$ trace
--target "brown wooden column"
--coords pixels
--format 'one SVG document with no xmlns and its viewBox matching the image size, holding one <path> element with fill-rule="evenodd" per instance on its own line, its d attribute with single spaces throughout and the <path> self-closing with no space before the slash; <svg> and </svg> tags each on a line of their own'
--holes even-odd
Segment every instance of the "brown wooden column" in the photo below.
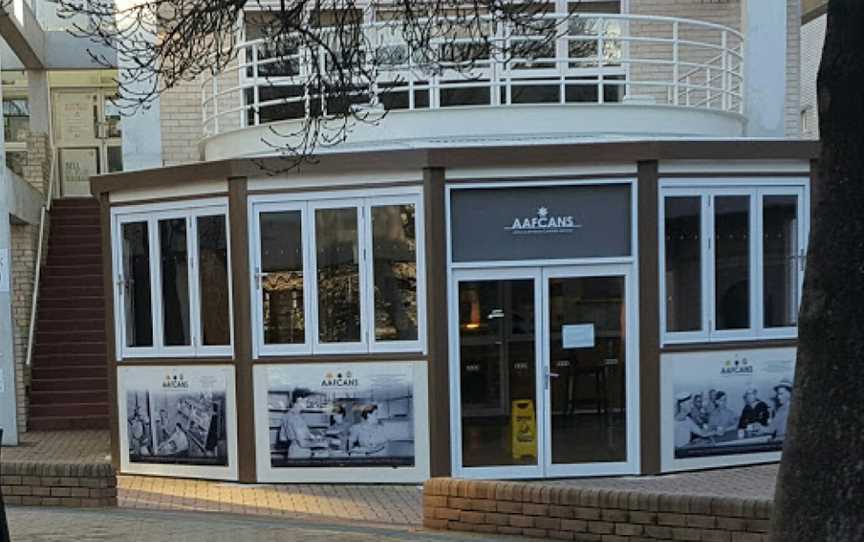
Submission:
<svg viewBox="0 0 864 542">
<path fill-rule="evenodd" d="M 450 424 L 450 405 L 448 340 L 447 281 L 446 231 L 445 216 L 445 170 L 441 168 L 424 168 L 423 174 L 426 262 L 427 313 L 429 400 L 430 463 L 431 476 L 449 476 L 451 472 L 450 449 L 451 445 Z"/>
<path fill-rule="evenodd" d="M 240 482 L 253 483 L 257 481 L 256 474 L 255 439 L 252 348 L 251 326 L 250 271 L 248 252 L 248 235 L 247 178 L 229 178 L 229 213 L 233 302 L 233 318 L 237 407 L 238 471 Z"/>
<path fill-rule="evenodd" d="M 659 313 L 661 300 L 659 294 L 659 259 L 660 241 L 658 233 L 659 214 L 658 209 L 659 186 L 658 161 L 644 161 L 638 163 L 638 198 L 637 202 L 639 262 L 639 318 L 640 404 L 641 470 L 643 474 L 657 474 L 660 470 L 660 400 L 660 336 Z"/>
<path fill-rule="evenodd" d="M 108 193 L 98 193 L 96 197 L 100 206 L 101 245 L 104 304 L 106 359 L 106 365 L 108 385 L 110 448 L 112 463 L 119 473 L 120 467 L 119 411 L 118 396 L 118 384 L 114 304 L 115 282 L 113 266 L 112 245 L 111 211 Z"/>
</svg>

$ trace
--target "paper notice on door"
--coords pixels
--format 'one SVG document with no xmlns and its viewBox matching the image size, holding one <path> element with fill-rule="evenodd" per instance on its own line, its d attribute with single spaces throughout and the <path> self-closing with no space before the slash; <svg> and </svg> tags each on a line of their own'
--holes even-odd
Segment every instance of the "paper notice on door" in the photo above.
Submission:
<svg viewBox="0 0 864 542">
<path fill-rule="evenodd" d="M 595 344 L 594 324 L 580 324 L 576 325 L 562 325 L 562 347 L 567 349 L 576 348 L 593 348 Z"/>
</svg>

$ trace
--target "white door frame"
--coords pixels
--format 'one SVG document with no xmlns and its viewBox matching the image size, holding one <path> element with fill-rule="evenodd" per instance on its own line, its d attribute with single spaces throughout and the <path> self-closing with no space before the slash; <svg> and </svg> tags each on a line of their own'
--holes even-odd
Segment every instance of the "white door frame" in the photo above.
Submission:
<svg viewBox="0 0 864 542">
<path fill-rule="evenodd" d="M 550 307 L 549 292 L 549 279 L 557 278 L 624 277 L 625 337 L 625 361 L 626 457 L 626 461 L 565 464 L 552 464 L 552 432 L 551 387 L 542 382 L 544 389 L 542 414 L 544 449 L 544 474 L 548 477 L 594 476 L 639 473 L 639 389 L 638 304 L 635 294 L 633 264 L 605 264 L 600 265 L 566 266 L 547 266 L 542 269 L 542 300 L 539 306 L 543 312 L 541 337 L 543 371 L 538 373 L 541 379 L 550 380 L 552 372 L 551 364 L 550 321 L 546 313 Z"/>
<path fill-rule="evenodd" d="M 463 467 L 462 446 L 461 395 L 459 324 L 459 283 L 470 281 L 529 280 L 534 281 L 535 343 L 535 374 L 539 374 L 542 367 L 542 346 L 540 338 L 543 318 L 540 305 L 542 277 L 539 266 L 475 270 L 471 269 L 453 269 L 451 276 L 451 287 L 449 291 L 448 315 L 450 330 L 449 352 L 450 366 L 449 375 L 451 392 L 450 397 L 451 433 L 454 437 L 451 441 L 451 456 L 454 476 L 466 478 L 536 478 L 543 477 L 542 459 L 545 455 L 545 440 L 542 436 L 542 425 L 540 421 L 543 389 L 541 379 L 535 377 L 535 389 L 537 425 L 537 463 L 533 465 L 525 465 L 478 467 Z"/>
<path fill-rule="evenodd" d="M 470 478 L 526 478 L 638 474 L 640 470 L 639 353 L 638 291 L 635 263 L 623 263 L 587 265 L 558 265 L 481 269 L 452 269 L 448 294 L 450 380 L 451 448 L 452 471 L 455 477 Z M 548 283 L 549 278 L 572 277 L 600 277 L 604 276 L 622 276 L 625 280 L 626 342 L 625 377 L 627 433 L 627 460 L 623 462 L 604 462 L 579 464 L 553 465 L 551 461 L 551 392 L 546 383 L 550 370 L 549 362 Z M 462 447 L 461 392 L 461 370 L 459 328 L 459 283 L 470 281 L 516 280 L 534 279 L 535 301 L 535 388 L 537 424 L 537 465 L 478 467 L 463 467 Z"/>
</svg>

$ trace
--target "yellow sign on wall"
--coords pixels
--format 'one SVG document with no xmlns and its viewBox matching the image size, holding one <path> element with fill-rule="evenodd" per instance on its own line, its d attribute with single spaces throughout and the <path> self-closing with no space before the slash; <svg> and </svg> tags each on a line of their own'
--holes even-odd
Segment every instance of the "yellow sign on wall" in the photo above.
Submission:
<svg viewBox="0 0 864 542">
<path fill-rule="evenodd" d="M 512 455 L 514 459 L 531 458 L 537 458 L 537 437 L 536 416 L 533 400 L 513 400 L 511 410 Z"/>
</svg>

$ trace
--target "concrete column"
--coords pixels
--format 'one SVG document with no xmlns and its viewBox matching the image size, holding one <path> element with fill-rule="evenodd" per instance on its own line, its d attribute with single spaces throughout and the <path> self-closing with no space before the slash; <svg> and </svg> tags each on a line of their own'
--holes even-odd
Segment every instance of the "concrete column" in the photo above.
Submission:
<svg viewBox="0 0 864 542">
<path fill-rule="evenodd" d="M 0 425 L 3 429 L 3 445 L 18 445 L 17 420 L 16 385 L 15 363 L 13 345 L 14 340 L 13 333 L 11 298 L 11 251 L 10 206 L 8 199 L 11 192 L 10 185 L 12 181 L 5 165 L 5 142 L 3 134 L 0 130 L 0 184 L 0 255 Z M 0 89 L 0 99 L 2 99 L 2 89 Z"/>
<path fill-rule="evenodd" d="M 781 138 L 785 136 L 786 57 L 787 35 L 787 0 L 746 0 L 743 6 L 743 15 L 745 35 L 745 114 L 747 118 L 746 135 L 754 137 L 772 137 Z"/>
<path fill-rule="evenodd" d="M 43 70 L 27 70 L 28 88 L 28 96 L 30 111 L 30 132 L 34 134 L 48 134 L 50 129 L 50 117 L 51 115 L 47 71 Z"/>
<path fill-rule="evenodd" d="M 125 116 L 122 121 L 122 150 L 124 171 L 136 170 L 160 167 L 163 165 L 162 156 L 160 103 L 158 97 L 149 103 L 147 108 L 137 108 L 135 115 Z M 150 87 L 151 81 L 131 81 L 129 75 L 129 69 L 135 66 L 135 60 L 118 53 L 118 67 L 119 79 L 124 86 L 133 93 L 144 92 Z M 117 10 L 129 9 L 142 2 L 142 0 L 116 0 Z M 155 40 L 155 33 L 148 37 Z M 143 38 L 148 36 L 136 36 L 136 38 Z M 117 23 L 123 24 L 122 20 Z"/>
</svg>

